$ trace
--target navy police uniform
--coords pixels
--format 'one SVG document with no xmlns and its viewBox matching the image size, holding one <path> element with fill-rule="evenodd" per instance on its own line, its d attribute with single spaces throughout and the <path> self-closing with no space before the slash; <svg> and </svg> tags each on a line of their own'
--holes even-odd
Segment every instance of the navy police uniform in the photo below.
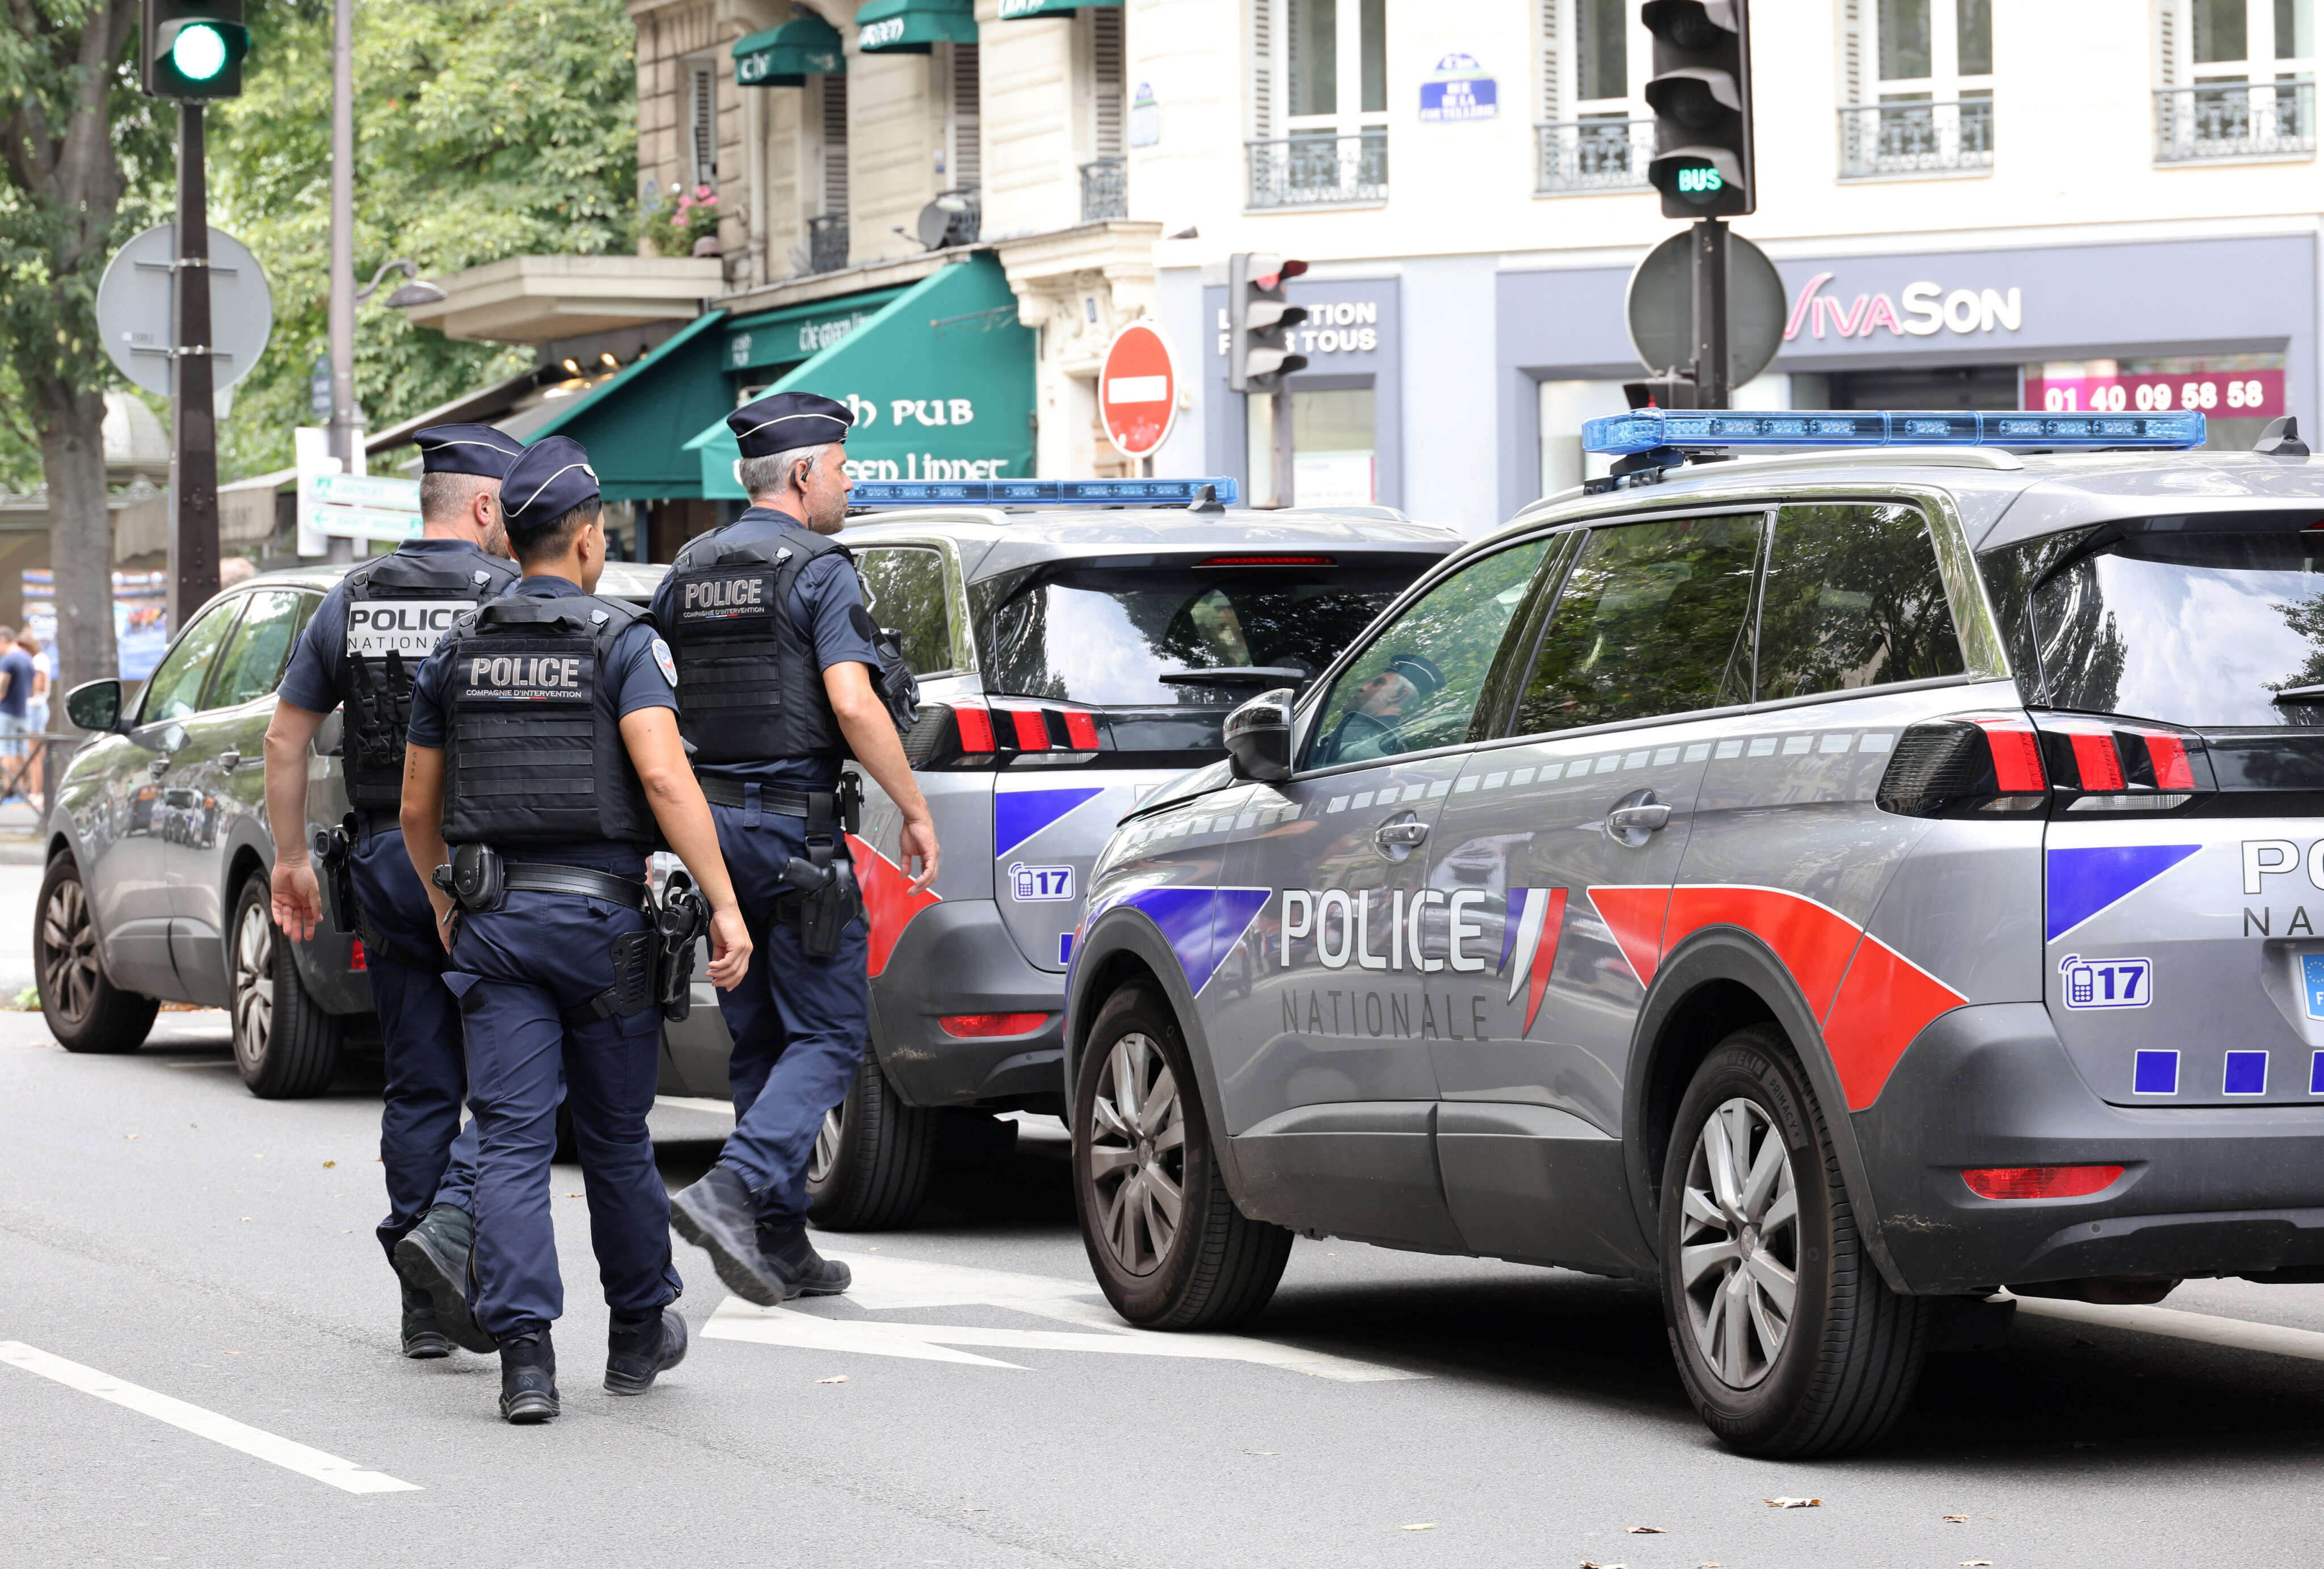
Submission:
<svg viewBox="0 0 2324 1569">
<path fill-rule="evenodd" d="M 623 715 L 676 705 L 669 658 L 637 610 L 555 576 L 529 576 L 453 631 L 421 671 L 412 699 L 410 743 L 445 751 L 445 840 L 454 847 L 488 844 L 505 862 L 507 888 L 495 909 L 464 908 L 444 978 L 466 1023 L 470 1103 L 480 1133 L 470 1310 L 477 1324 L 502 1341 L 505 1380 L 512 1338 L 540 1337 L 564 1308 L 550 1213 L 550 1168 L 559 1103 L 570 1108 L 603 1288 L 616 1322 L 652 1320 L 682 1289 L 671 1260 L 667 1194 L 654 1163 L 647 1121 L 656 1088 L 660 1016 L 652 1004 L 645 858 L 659 835 L 618 726 Z M 518 541 L 598 496 L 579 444 L 554 436 L 526 450 L 503 488 L 511 536 Z"/>
<path fill-rule="evenodd" d="M 439 977 L 443 963 L 431 906 L 406 854 L 398 817 L 412 678 L 456 616 L 504 592 L 518 576 L 512 564 L 459 539 L 419 539 L 354 569 L 332 587 L 301 634 L 280 688 L 282 701 L 319 714 L 344 707 L 344 776 L 353 816 L 349 863 L 373 1001 L 381 1022 L 385 1070 L 381 1150 L 390 1207 L 376 1233 L 392 1262 L 399 1244 L 436 1205 L 468 1213 L 475 1179 L 475 1132 L 460 1125 L 465 1075 L 458 1014 Z M 490 426 L 447 426 L 418 434 L 425 473 L 468 473 L 500 481 L 522 447 Z"/>
<path fill-rule="evenodd" d="M 795 920 L 799 903 L 782 874 L 820 836 L 825 860 L 846 857 L 834 804 L 847 747 L 829 704 L 822 672 L 846 660 L 863 663 L 876 678 L 882 663 L 853 559 L 844 547 L 779 510 L 752 506 L 734 522 L 688 542 L 658 591 L 650 614 L 675 651 L 682 723 L 754 947 L 746 977 L 717 998 L 733 1041 L 729 1074 L 737 1122 L 719 1162 L 748 1191 L 762 1258 L 798 1257 L 807 1210 L 805 1169 L 825 1115 L 844 1099 L 865 1051 L 869 1014 L 865 922 L 859 913 L 840 929 L 836 954 L 811 956 Z M 810 394 L 783 393 L 742 407 L 728 417 L 745 457 L 844 440 L 851 420 L 845 406 Z M 740 1279 L 715 1241 L 706 1241 L 729 1286 L 756 1298 L 747 1268 Z"/>
</svg>

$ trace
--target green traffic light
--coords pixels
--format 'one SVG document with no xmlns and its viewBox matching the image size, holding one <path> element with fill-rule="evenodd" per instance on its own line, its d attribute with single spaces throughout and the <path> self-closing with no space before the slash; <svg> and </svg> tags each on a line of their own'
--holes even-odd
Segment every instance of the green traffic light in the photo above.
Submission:
<svg viewBox="0 0 2324 1569">
<path fill-rule="evenodd" d="M 181 29 L 171 44 L 171 60 L 177 71 L 188 81 L 201 82 L 214 79 L 228 63 L 228 51 L 225 37 L 216 27 L 198 23 Z"/>
<path fill-rule="evenodd" d="M 1697 201 L 1707 201 L 1723 189 L 1724 181 L 1717 170 L 1711 167 L 1695 166 L 1678 169 L 1676 176 L 1677 191 L 1682 195 Z"/>
</svg>

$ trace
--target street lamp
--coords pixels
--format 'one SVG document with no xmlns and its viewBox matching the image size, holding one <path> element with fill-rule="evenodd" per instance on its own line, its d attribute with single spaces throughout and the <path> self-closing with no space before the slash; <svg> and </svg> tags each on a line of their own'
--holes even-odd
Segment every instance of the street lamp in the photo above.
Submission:
<svg viewBox="0 0 2324 1569">
<path fill-rule="evenodd" d="M 401 271 L 409 281 L 389 295 L 383 304 L 392 309 L 405 309 L 440 301 L 447 298 L 446 291 L 435 283 L 420 279 L 416 264 L 410 260 L 398 258 L 381 264 L 368 285 L 355 292 L 355 299 L 357 304 L 368 299 L 377 291 L 383 277 L 391 271 Z"/>
</svg>

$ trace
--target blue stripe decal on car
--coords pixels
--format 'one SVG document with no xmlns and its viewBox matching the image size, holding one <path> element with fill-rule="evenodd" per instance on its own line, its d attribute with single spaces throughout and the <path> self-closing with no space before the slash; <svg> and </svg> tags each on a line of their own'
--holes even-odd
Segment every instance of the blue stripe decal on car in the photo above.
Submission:
<svg viewBox="0 0 2324 1569">
<path fill-rule="evenodd" d="M 995 856 L 1005 854 L 1092 798 L 1104 793 L 1102 787 L 997 792 L 993 798 Z"/>
<path fill-rule="evenodd" d="M 2200 844 L 2171 844 L 2052 849 L 2046 853 L 2046 938 L 2052 942 L 2197 853 Z"/>
<path fill-rule="evenodd" d="M 1264 908 L 1273 891 L 1268 889 L 1182 887 L 1162 887 L 1132 891 L 1120 901 L 1139 910 L 1154 922 L 1169 943 L 1185 973 L 1191 991 L 1199 993 Z"/>
</svg>

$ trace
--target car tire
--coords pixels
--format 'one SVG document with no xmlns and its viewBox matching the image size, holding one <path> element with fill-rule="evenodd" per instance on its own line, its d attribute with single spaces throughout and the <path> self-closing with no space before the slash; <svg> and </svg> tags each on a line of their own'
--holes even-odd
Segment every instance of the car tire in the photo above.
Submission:
<svg viewBox="0 0 2324 1569">
<path fill-rule="evenodd" d="M 1929 1303 L 1890 1291 L 1860 1236 L 1821 1111 L 1785 1034 L 1770 1023 L 1735 1031 L 1716 1046 L 1696 1072 L 1680 1105 L 1665 1165 L 1658 1229 L 1666 1324 L 1682 1380 L 1702 1420 L 1731 1448 L 1768 1458 L 1846 1454 L 1876 1444 L 1902 1416 L 1918 1380 L 1927 1346 Z"/>
<path fill-rule="evenodd" d="M 1227 1191 L 1182 1033 L 1167 1004 L 1145 985 L 1130 985 L 1113 992 L 1093 1020 L 1076 1073 L 1072 1121 L 1073 1185 L 1084 1248 L 1106 1297 L 1123 1318 L 1144 1328 L 1219 1331 L 1259 1313 L 1272 1297 L 1287 1261 L 1293 1232 L 1244 1215 Z"/>
<path fill-rule="evenodd" d="M 236 900 L 227 941 L 230 1008 L 236 1065 L 246 1088 L 262 1099 L 287 1099 L 314 1097 L 327 1087 L 336 1071 L 346 1029 L 339 1019 L 325 1011 L 307 991 L 298 971 L 293 947 L 272 923 L 268 878 L 254 872 L 244 883 Z"/>
<path fill-rule="evenodd" d="M 77 865 L 68 854 L 50 860 L 37 899 L 33 955 L 42 1013 L 52 1037 L 69 1052 L 115 1055 L 136 1050 L 148 1037 L 158 1011 L 158 1000 L 116 988 L 105 974 L 94 918 Z"/>
<path fill-rule="evenodd" d="M 867 1049 L 846 1099 L 826 1114 L 809 1160 L 807 1179 L 810 1219 L 822 1230 L 852 1232 L 890 1229 L 908 1223 L 924 1202 L 936 1169 L 944 1120 L 940 1110 L 907 1105 L 886 1078 L 874 1052 Z"/>
</svg>

